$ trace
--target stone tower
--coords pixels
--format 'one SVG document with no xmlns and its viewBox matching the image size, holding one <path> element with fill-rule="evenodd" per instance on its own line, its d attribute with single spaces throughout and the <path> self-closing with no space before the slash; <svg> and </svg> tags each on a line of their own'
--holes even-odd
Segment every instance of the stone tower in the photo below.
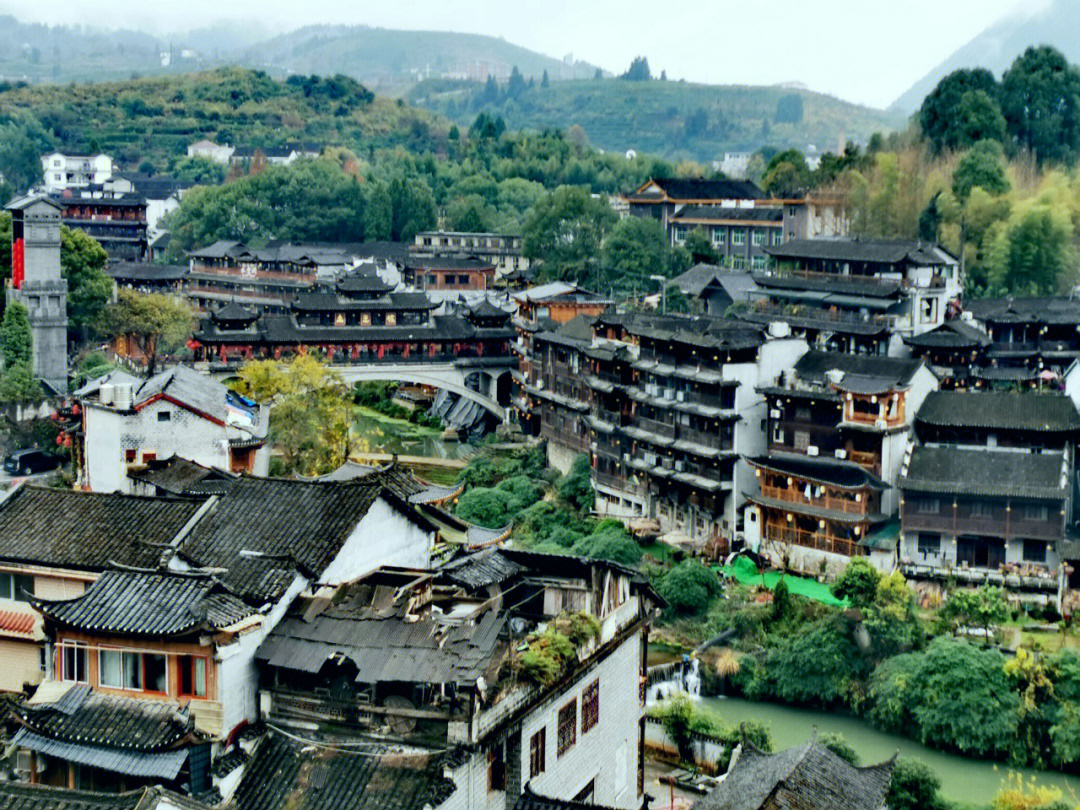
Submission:
<svg viewBox="0 0 1080 810">
<path fill-rule="evenodd" d="M 18 301 L 27 307 L 32 335 L 32 373 L 59 394 L 66 394 L 68 389 L 67 334 L 67 281 L 61 277 L 60 250 L 61 205 L 44 195 L 31 195 L 14 200 L 5 207 L 12 215 L 12 276 L 7 289 L 7 302 Z"/>
</svg>

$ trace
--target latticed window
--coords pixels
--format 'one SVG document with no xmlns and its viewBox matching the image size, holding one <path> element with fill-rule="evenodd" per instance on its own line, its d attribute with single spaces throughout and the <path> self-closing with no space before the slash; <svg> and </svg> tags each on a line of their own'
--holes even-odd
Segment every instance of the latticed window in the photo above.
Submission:
<svg viewBox="0 0 1080 810">
<path fill-rule="evenodd" d="M 543 773 L 546 769 L 546 726 L 535 733 L 530 739 L 530 779 L 534 778 Z"/>
<path fill-rule="evenodd" d="M 573 699 L 558 711 L 558 730 L 557 753 L 560 757 L 576 744 L 577 732 L 577 700 Z"/>
<path fill-rule="evenodd" d="M 585 688 L 582 697 L 582 714 L 581 723 L 583 735 L 597 725 L 599 718 L 599 680 L 597 679 Z"/>
</svg>

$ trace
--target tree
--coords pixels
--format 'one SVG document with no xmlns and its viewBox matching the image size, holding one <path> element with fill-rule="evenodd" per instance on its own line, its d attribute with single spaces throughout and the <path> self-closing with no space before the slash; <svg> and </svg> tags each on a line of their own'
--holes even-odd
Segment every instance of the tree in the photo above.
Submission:
<svg viewBox="0 0 1080 810">
<path fill-rule="evenodd" d="M 989 258 L 991 281 L 995 287 L 1017 295 L 1044 295 L 1056 293 L 1058 288 L 1069 283 L 1072 270 L 1072 254 L 1071 245 L 1072 225 L 1067 211 L 1050 203 L 1038 203 L 1016 213 L 1008 228 L 999 230 Z"/>
<path fill-rule="evenodd" d="M 1003 145 L 1006 138 L 1006 123 L 998 104 L 988 93 L 982 90 L 970 90 L 962 94 L 957 112 L 960 117 L 957 146 L 969 146 L 983 140 L 994 140 Z"/>
<path fill-rule="evenodd" d="M 509 493 L 496 488 L 488 488 L 480 487 L 471 489 L 461 495 L 455 509 L 455 514 L 462 519 L 487 528 L 501 528 L 509 523 L 508 508 L 511 498 Z"/>
<path fill-rule="evenodd" d="M 2 344 L 3 360 L 5 368 L 10 368 L 21 364 L 29 367 L 32 360 L 32 333 L 29 321 L 27 308 L 20 301 L 14 301 L 5 308 L 2 324 L 0 328 L 0 340 Z"/>
<path fill-rule="evenodd" d="M 233 387 L 240 393 L 270 407 L 270 438 L 283 463 L 284 471 L 309 476 L 323 474 L 339 467 L 348 457 L 350 420 L 352 405 L 349 389 L 339 375 L 329 369 L 324 361 L 307 354 L 300 354 L 287 361 L 266 360 L 249 362 L 242 366 Z"/>
<path fill-rule="evenodd" d="M 44 393 L 40 383 L 33 377 L 30 364 L 23 362 L 18 362 L 4 368 L 0 376 L 0 401 L 7 403 L 27 403 L 40 401 L 43 397 Z"/>
<path fill-rule="evenodd" d="M 618 222 L 604 241 L 603 252 L 604 286 L 613 285 L 621 290 L 644 289 L 653 285 L 649 278 L 653 274 L 671 275 L 671 249 L 666 231 L 659 221 L 651 218 L 630 216 Z"/>
<path fill-rule="evenodd" d="M 50 152 L 56 147 L 56 140 L 38 119 L 27 113 L 0 113 L 0 193 L 4 193 L 3 202 L 15 193 L 23 191 L 41 182 L 42 178 L 41 156 Z"/>
<path fill-rule="evenodd" d="M 999 95 L 998 83 L 991 72 L 982 68 L 956 70 L 944 77 L 924 100 L 919 113 L 919 122 L 924 137 L 930 144 L 933 151 L 937 153 L 964 145 L 964 121 L 961 116 L 960 107 L 964 95 L 970 91 L 980 91 L 995 103 Z"/>
<path fill-rule="evenodd" d="M 417 232 L 429 230 L 437 226 L 437 211 L 433 195 L 427 183 L 418 178 L 411 178 L 406 180 L 396 179 L 390 183 L 389 194 L 392 206 L 392 217 L 391 238 L 395 241 L 412 241 Z"/>
<path fill-rule="evenodd" d="M 508 81 L 505 94 L 508 99 L 514 99 L 521 95 L 527 88 L 526 82 L 515 64 Z"/>
<path fill-rule="evenodd" d="M 707 231 L 699 225 L 688 232 L 684 240 L 683 247 L 690 255 L 692 263 L 706 263 L 719 265 L 720 261 L 720 254 L 715 248 Z"/>
<path fill-rule="evenodd" d="M 579 511 L 584 512 L 590 510 L 594 504 L 595 494 L 592 488 L 590 478 L 591 469 L 589 457 L 583 453 L 574 458 L 570 472 L 559 481 L 557 487 L 559 496 L 563 501 Z"/>
<path fill-rule="evenodd" d="M 612 520 L 606 520 L 599 525 L 593 533 L 574 542 L 572 552 L 576 555 L 607 560 L 633 567 L 639 563 L 643 553 L 640 546 L 626 531 L 622 524 Z"/>
<path fill-rule="evenodd" d="M 999 587 L 985 585 L 976 590 L 964 589 L 953 592 L 939 614 L 942 618 L 954 620 L 957 625 L 973 625 L 984 629 L 988 640 L 991 624 L 1003 621 L 1008 618 L 1008 608 L 1003 589 Z"/>
<path fill-rule="evenodd" d="M 489 230 L 489 221 L 486 215 L 484 199 L 476 195 L 470 195 L 466 197 L 459 197 L 453 200 L 447 208 L 446 223 L 450 230 L 461 232 L 484 232 Z"/>
<path fill-rule="evenodd" d="M 1030 47 L 1016 59 L 1003 76 L 1001 87 L 1001 105 L 1010 138 L 1017 147 L 1032 152 L 1039 162 L 1049 161 L 1070 163 L 1074 162 L 1080 149 L 1080 75 L 1055 48 L 1044 46 Z"/>
<path fill-rule="evenodd" d="M 154 374 L 158 355 L 170 353 L 180 348 L 191 335 L 194 327 L 194 318 L 189 305 L 185 299 L 170 295 L 141 293 L 121 287 L 117 293 L 116 300 L 104 307 L 98 319 L 98 327 L 102 333 L 111 338 L 125 338 L 135 343 L 147 360 L 149 373 Z"/>
<path fill-rule="evenodd" d="M 797 149 L 792 148 L 778 153 L 772 157 L 767 165 L 763 182 L 765 190 L 774 196 L 785 197 L 790 197 L 805 193 L 811 184 L 811 174 L 804 155 Z"/>
<path fill-rule="evenodd" d="M 838 617 L 828 617 L 809 625 L 800 633 L 779 639 L 769 651 L 766 658 L 766 669 L 768 681 L 775 696 L 786 702 L 808 705 L 834 705 L 847 703 L 851 693 L 852 684 L 864 675 L 867 667 L 861 659 L 844 620 Z"/>
<path fill-rule="evenodd" d="M 977 186 L 994 195 L 1003 194 L 1009 190 L 1010 184 L 1005 175 L 1002 147 L 996 140 L 981 140 L 965 153 L 958 163 L 953 175 L 952 188 L 953 194 L 961 203 L 965 202 L 972 189 Z"/>
<path fill-rule="evenodd" d="M 393 205 L 388 191 L 384 183 L 374 182 L 368 185 L 364 193 L 364 206 L 363 231 L 365 239 L 378 241 L 391 239 L 393 221 Z"/>
<path fill-rule="evenodd" d="M 540 86 L 543 90 L 549 87 L 549 76 L 547 70 L 545 69 L 542 74 Z"/>
<path fill-rule="evenodd" d="M 799 124 L 803 119 L 804 112 L 802 96 L 797 93 L 790 93 L 778 98 L 776 112 L 774 119 L 777 123 L 782 123 Z"/>
<path fill-rule="evenodd" d="M 540 262 L 546 274 L 550 277 L 583 281 L 595 276 L 603 239 L 616 220 L 616 215 L 603 200 L 592 197 L 585 188 L 578 186 L 561 186 L 536 202 L 523 227 L 523 252 L 530 260 Z"/>
<path fill-rule="evenodd" d="M 80 341 L 86 339 L 89 333 L 97 323 L 103 310 L 112 294 L 113 280 L 104 272 L 109 257 L 98 242 L 83 231 L 61 226 L 61 268 L 63 277 L 68 280 L 68 314 L 69 332 L 73 332 Z"/>
<path fill-rule="evenodd" d="M 877 596 L 878 588 L 881 577 L 880 573 L 865 557 L 853 557 L 831 588 L 833 594 L 839 599 L 847 599 L 852 606 L 858 608 L 863 608 L 872 605 Z"/>
<path fill-rule="evenodd" d="M 675 565 L 664 574 L 657 586 L 658 593 L 667 601 L 670 610 L 676 615 L 697 615 L 706 609 L 712 598 L 720 593 L 721 585 L 715 573 L 696 559 L 687 559 Z"/>
<path fill-rule="evenodd" d="M 899 757 L 895 763 L 886 802 L 889 810 L 945 810 L 946 804 L 940 796 L 940 781 L 933 769 L 920 760 L 906 757 Z"/>
<path fill-rule="evenodd" d="M 204 157 L 197 156 L 193 157 L 179 156 L 170 161 L 168 173 L 178 180 L 203 185 L 216 185 L 224 182 L 226 173 L 225 166 L 217 162 Z"/>
<path fill-rule="evenodd" d="M 626 72 L 621 74 L 619 78 L 632 81 L 646 81 L 652 78 L 647 59 L 643 56 L 638 56 L 633 59 L 630 66 Z"/>
</svg>

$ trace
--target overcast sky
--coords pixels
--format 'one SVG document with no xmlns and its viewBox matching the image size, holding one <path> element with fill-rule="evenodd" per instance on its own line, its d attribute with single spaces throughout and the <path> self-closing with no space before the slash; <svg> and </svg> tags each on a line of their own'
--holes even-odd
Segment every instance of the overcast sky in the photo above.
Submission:
<svg viewBox="0 0 1080 810">
<path fill-rule="evenodd" d="M 718 83 L 765 84 L 798 80 L 814 90 L 883 108 L 937 64 L 1000 17 L 1022 5 L 1016 0 L 673 0 L 343 0 L 168 0 L 156 3 L 127 0 L 92 0 L 89 4 L 72 0 L 0 0 L 0 8 L 24 21 L 80 23 L 110 27 L 141 28 L 159 33 L 188 30 L 223 19 L 255 19 L 284 30 L 314 23 L 348 23 L 394 28 L 448 30 L 489 34 L 559 58 L 569 53 L 611 71 L 622 71 L 636 54 L 646 55 L 655 74 L 664 68 L 671 79 Z M 1022 7 L 1040 6 L 1044 0 L 1028 0 Z"/>
</svg>

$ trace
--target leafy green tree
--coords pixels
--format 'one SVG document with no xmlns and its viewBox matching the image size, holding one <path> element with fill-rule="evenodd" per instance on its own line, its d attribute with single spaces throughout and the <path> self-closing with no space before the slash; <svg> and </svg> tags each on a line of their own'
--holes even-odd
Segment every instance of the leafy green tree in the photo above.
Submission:
<svg viewBox="0 0 1080 810">
<path fill-rule="evenodd" d="M 831 588 L 833 594 L 839 599 L 847 599 L 853 607 L 863 608 L 872 604 L 876 598 L 881 575 L 879 571 L 864 557 L 853 557 Z"/>
<path fill-rule="evenodd" d="M 1004 621 L 1008 616 L 1008 608 L 1003 589 L 995 586 L 985 585 L 976 590 L 962 589 L 952 593 L 940 613 L 942 618 L 955 621 L 958 625 L 972 625 L 982 628 L 988 634 L 992 624 Z"/>
<path fill-rule="evenodd" d="M 944 77 L 925 99 L 919 113 L 919 122 L 923 135 L 936 153 L 965 145 L 964 123 L 960 113 L 961 102 L 965 94 L 972 91 L 982 92 L 993 102 L 999 97 L 998 83 L 991 72 L 982 68 L 956 70 Z"/>
<path fill-rule="evenodd" d="M 1020 700 L 1012 689 L 1004 670 L 1005 657 L 995 649 L 981 648 L 946 637 L 938 637 L 928 645 L 911 680 L 912 716 L 922 742 L 933 747 L 955 750 L 970 756 L 1000 757 L 1007 754 L 1018 729 Z"/>
<path fill-rule="evenodd" d="M 850 744 L 842 734 L 837 732 L 826 732 L 818 736 L 818 742 L 823 746 L 851 765 L 857 767 L 859 766 L 859 759 L 858 754 L 854 747 Z"/>
<path fill-rule="evenodd" d="M 1073 270 L 1071 239 L 1072 225 L 1065 210 L 1051 204 L 1040 203 L 1031 206 L 1017 215 L 1007 229 L 996 231 L 996 243 L 991 249 L 988 261 L 991 280 L 995 287 L 1017 295 L 1047 295 L 1070 283 Z"/>
<path fill-rule="evenodd" d="M 412 241 L 417 232 L 429 230 L 437 225 L 437 213 L 434 199 L 430 187 L 422 180 L 418 178 L 403 179 L 394 179 L 388 188 L 392 206 L 392 219 L 391 238 L 396 241 Z"/>
<path fill-rule="evenodd" d="M 111 338 L 124 337 L 133 341 L 147 359 L 149 373 L 154 374 L 158 355 L 168 354 L 180 348 L 191 336 L 194 326 L 194 318 L 190 306 L 185 299 L 173 295 L 139 293 L 129 289 L 120 288 L 115 301 L 106 305 L 99 316 L 98 327 L 103 334 Z"/>
<path fill-rule="evenodd" d="M 506 509 L 508 515 L 514 515 L 541 499 L 543 491 L 532 479 L 525 475 L 518 475 L 503 480 L 497 485 L 497 489 L 506 493 L 509 497 Z"/>
<path fill-rule="evenodd" d="M 1044 708 L 1051 724 L 1047 730 L 1051 751 L 1051 760 L 1058 768 L 1080 761 L 1080 655 L 1071 650 L 1064 650 L 1048 658 L 1046 667 L 1053 685 L 1053 701 Z"/>
<path fill-rule="evenodd" d="M 550 82 L 548 73 L 546 69 L 545 69 L 542 74 L 540 86 L 543 90 L 544 89 L 548 88 Z"/>
<path fill-rule="evenodd" d="M 797 149 L 792 148 L 778 153 L 772 157 L 767 165 L 763 181 L 765 190 L 774 196 L 785 197 L 791 197 L 807 191 L 812 182 L 811 173 L 803 153 Z"/>
<path fill-rule="evenodd" d="M 604 241 L 603 252 L 604 286 L 609 284 L 625 291 L 633 289 L 648 289 L 654 284 L 648 277 L 655 274 L 669 275 L 672 269 L 671 250 L 666 231 L 659 221 L 651 218 L 630 216 L 618 222 Z"/>
<path fill-rule="evenodd" d="M 616 216 L 605 201 L 592 197 L 584 187 L 562 186 L 537 201 L 525 222 L 523 230 L 523 254 L 531 260 L 540 262 L 546 274 L 550 277 L 584 281 L 595 277 L 603 239 L 615 222 Z"/>
<path fill-rule="evenodd" d="M 378 181 L 368 184 L 363 196 L 364 202 L 363 233 L 366 239 L 376 241 L 388 240 L 392 237 L 393 217 L 393 203 L 386 185 Z"/>
<path fill-rule="evenodd" d="M 664 291 L 664 304 L 667 313 L 687 314 L 691 312 L 691 303 L 680 287 L 675 284 L 669 284 Z"/>
<path fill-rule="evenodd" d="M 621 74 L 619 78 L 632 81 L 646 81 L 651 79 L 651 73 L 647 59 L 643 56 L 638 56 L 633 59 L 630 66 L 626 72 Z"/>
<path fill-rule="evenodd" d="M 0 328 L 0 343 L 2 341 L 3 361 L 6 368 L 22 365 L 29 367 L 32 357 L 32 333 L 29 321 L 27 308 L 20 301 L 14 301 L 5 308 L 2 324 Z"/>
<path fill-rule="evenodd" d="M 697 615 L 704 611 L 713 597 L 719 594 L 721 590 L 720 582 L 715 573 L 699 561 L 694 559 L 689 559 L 676 564 L 664 574 L 657 586 L 658 593 L 668 602 L 669 608 L 675 615 Z"/>
<path fill-rule="evenodd" d="M 98 242 L 81 230 L 61 226 L 61 269 L 63 277 L 68 280 L 68 305 L 69 329 L 77 338 L 85 340 L 97 322 L 112 293 L 113 287 L 112 279 L 104 272 L 109 257 Z"/>
<path fill-rule="evenodd" d="M 593 533 L 575 542 L 571 549 L 575 555 L 608 560 L 629 566 L 636 566 L 641 560 L 643 553 L 638 543 L 629 535 L 621 524 L 615 521 L 604 521 Z"/>
<path fill-rule="evenodd" d="M 39 120 L 29 113 L 9 112 L 0 112 L 0 191 L 3 195 L 2 203 L 15 194 L 40 183 L 42 179 L 42 169 L 41 156 L 50 152 L 56 147 L 56 141 Z"/>
<path fill-rule="evenodd" d="M 886 802 L 890 810 L 947 810 L 947 805 L 940 795 L 940 780 L 934 771 L 921 760 L 900 756 L 895 763 Z"/>
<path fill-rule="evenodd" d="M 952 190 L 955 197 L 962 203 L 966 201 L 972 189 L 977 186 L 994 195 L 999 195 L 1009 191 L 1010 184 L 1005 174 L 1002 147 L 996 140 L 981 140 L 962 156 L 953 174 Z"/>
<path fill-rule="evenodd" d="M 457 198 L 451 202 L 447 209 L 446 222 L 448 228 L 453 231 L 468 232 L 485 232 L 490 230 L 490 224 L 486 215 L 484 199 L 476 195 L 468 195 L 470 196 Z"/>
<path fill-rule="evenodd" d="M 972 145 L 984 140 L 994 140 L 1001 144 L 1006 142 L 1006 123 L 996 100 L 984 90 L 969 90 L 961 96 L 958 110 L 960 131 L 956 145 L 960 147 Z"/>
<path fill-rule="evenodd" d="M 224 182 L 226 173 L 224 165 L 204 157 L 197 157 L 178 156 L 169 163 L 169 174 L 180 181 L 203 185 L 216 185 Z"/>
<path fill-rule="evenodd" d="M 683 247 L 690 255 L 692 263 L 699 263 L 720 264 L 720 255 L 715 248 L 709 235 L 705 229 L 700 227 L 695 227 L 688 232 L 684 240 Z"/>
<path fill-rule="evenodd" d="M 479 487 L 468 490 L 460 496 L 455 511 L 456 515 L 466 521 L 489 528 L 501 528 L 509 523 L 508 508 L 512 497 L 509 493 L 499 489 Z"/>
<path fill-rule="evenodd" d="M 566 503 L 581 512 L 590 511 L 594 503 L 595 495 L 590 481 L 591 468 L 589 458 L 586 454 L 580 454 L 573 461 L 570 472 L 559 481 L 557 487 L 559 497 Z"/>
<path fill-rule="evenodd" d="M 913 721 L 911 712 L 916 699 L 913 689 L 913 682 L 921 664 L 921 655 L 914 653 L 907 653 L 894 656 L 881 663 L 873 672 L 869 680 L 868 689 L 869 704 L 866 716 L 874 725 L 887 731 L 898 732 L 910 731 Z"/>
<path fill-rule="evenodd" d="M 1001 86 L 1001 104 L 1009 135 L 1016 145 L 1033 153 L 1038 161 L 1074 163 L 1080 148 L 1080 73 L 1054 48 L 1044 45 L 1029 48 L 1017 58 L 1003 76 Z"/>
<path fill-rule="evenodd" d="M 17 362 L 9 366 L 6 366 L 0 374 L 0 401 L 7 403 L 31 403 L 40 401 L 44 396 L 44 392 L 39 381 L 34 378 L 29 363 Z"/>
<path fill-rule="evenodd" d="M 865 674 L 866 665 L 860 657 L 844 620 L 837 617 L 829 617 L 813 623 L 797 634 L 778 640 L 767 654 L 766 669 L 768 680 L 775 695 L 785 702 L 807 705 L 842 705 L 849 700 L 853 684 Z"/>
<path fill-rule="evenodd" d="M 324 474 L 338 468 L 348 457 L 352 399 L 350 390 L 339 375 L 329 369 L 324 361 L 304 353 L 286 361 L 267 360 L 247 362 L 238 372 L 238 380 L 232 385 L 236 390 L 270 407 L 270 438 L 286 472 L 294 472 L 307 476 Z"/>
</svg>

